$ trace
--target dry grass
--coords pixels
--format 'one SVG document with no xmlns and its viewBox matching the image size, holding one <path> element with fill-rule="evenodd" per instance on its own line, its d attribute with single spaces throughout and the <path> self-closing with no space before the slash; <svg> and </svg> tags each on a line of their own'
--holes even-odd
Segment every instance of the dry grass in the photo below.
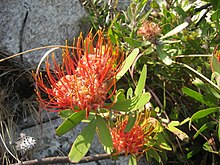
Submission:
<svg viewBox="0 0 220 165">
<path fill-rule="evenodd" d="M 21 63 L 19 58 L 15 58 L 0 63 L 0 164 L 9 164 L 15 162 L 20 158 L 15 148 L 14 143 L 19 136 L 20 131 L 17 125 L 19 121 L 24 120 L 31 113 L 36 110 L 31 102 L 35 101 L 35 97 L 31 97 L 34 93 L 34 88 L 30 68 L 27 64 Z M 6 57 L 10 54 L 0 49 L 0 60 Z"/>
</svg>

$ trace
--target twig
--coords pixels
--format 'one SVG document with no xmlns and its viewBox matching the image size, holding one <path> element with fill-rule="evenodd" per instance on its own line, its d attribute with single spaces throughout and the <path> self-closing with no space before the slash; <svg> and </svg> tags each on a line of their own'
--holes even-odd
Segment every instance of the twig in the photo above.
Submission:
<svg viewBox="0 0 220 165">
<path fill-rule="evenodd" d="M 179 65 L 184 67 L 192 71 L 199 76 L 205 80 L 217 89 L 219 90 L 220 88 L 217 86 L 219 85 L 217 85 L 210 80 L 202 74 L 197 71 L 188 65 L 183 63 L 177 62 L 174 63 L 178 64 L 179 64 Z"/>
<path fill-rule="evenodd" d="M 38 165 L 47 164 L 64 163 L 71 163 L 68 157 L 66 156 L 62 156 L 64 157 L 51 157 L 39 159 L 37 159 L 26 161 L 21 162 L 13 164 L 10 165 Z M 98 154 L 100 155 L 88 156 L 87 156 L 81 159 L 79 163 L 86 163 L 94 161 L 102 160 L 111 158 L 112 155 L 110 154 Z M 123 153 L 118 156 L 124 156 L 125 154 Z M 71 164 L 75 164 L 77 163 L 73 163 Z"/>
<path fill-rule="evenodd" d="M 178 55 L 171 58 L 179 58 L 192 57 L 210 57 L 213 55 L 211 54 L 193 54 L 189 55 Z"/>
<path fill-rule="evenodd" d="M 29 53 L 34 51 L 39 50 L 51 48 L 66 48 L 66 46 L 62 45 L 51 45 L 49 46 L 44 46 L 35 48 L 25 51 L 18 53 L 2 59 L 0 59 L 0 62 L 2 62 L 9 59 L 13 58 L 17 56 L 19 56 L 23 54 Z M 70 48 L 75 49 L 75 47 L 69 46 L 67 47 Z"/>
</svg>

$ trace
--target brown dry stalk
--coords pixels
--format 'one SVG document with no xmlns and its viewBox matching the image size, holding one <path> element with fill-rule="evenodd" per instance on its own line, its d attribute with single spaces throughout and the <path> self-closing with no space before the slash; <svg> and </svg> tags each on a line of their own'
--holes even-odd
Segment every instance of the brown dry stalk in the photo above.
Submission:
<svg viewBox="0 0 220 165">
<path fill-rule="evenodd" d="M 51 157 L 39 159 L 30 160 L 16 163 L 14 164 L 10 164 L 13 165 L 43 165 L 47 164 L 62 163 L 71 163 L 68 157 L 66 156 L 59 156 L 55 157 Z M 86 163 L 94 161 L 102 160 L 106 159 L 110 159 L 112 155 L 110 154 L 98 154 L 100 155 L 88 156 L 87 156 L 81 159 L 79 163 Z M 124 156 L 125 154 L 123 153 L 118 156 Z M 77 163 L 73 163 L 71 164 L 75 164 Z"/>
</svg>

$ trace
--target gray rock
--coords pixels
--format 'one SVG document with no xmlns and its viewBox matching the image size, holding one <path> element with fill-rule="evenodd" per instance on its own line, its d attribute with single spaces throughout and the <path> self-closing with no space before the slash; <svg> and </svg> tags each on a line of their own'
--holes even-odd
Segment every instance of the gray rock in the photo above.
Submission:
<svg viewBox="0 0 220 165">
<path fill-rule="evenodd" d="M 83 19 L 87 15 L 83 7 L 78 0 L 46 0 L 48 1 L 41 0 L 37 1 L 33 0 L 0 0 L 0 20 L 1 18 L 0 27 L 0 43 L 1 47 L 6 47 L 7 50 L 15 54 L 19 52 L 42 46 L 53 45 L 65 45 L 65 40 L 69 40 L 72 41 L 74 37 L 77 37 L 80 31 L 86 31 L 86 24 L 83 24 Z M 24 55 L 24 59 L 33 64 L 37 64 L 40 58 L 47 50 L 43 50 L 41 51 L 37 51 Z"/>
</svg>

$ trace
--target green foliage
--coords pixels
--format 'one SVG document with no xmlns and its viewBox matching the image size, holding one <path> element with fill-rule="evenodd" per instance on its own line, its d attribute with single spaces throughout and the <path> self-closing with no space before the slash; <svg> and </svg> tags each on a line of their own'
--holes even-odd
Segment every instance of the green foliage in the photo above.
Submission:
<svg viewBox="0 0 220 165">
<path fill-rule="evenodd" d="M 80 111 L 76 113 L 66 110 L 59 113 L 60 117 L 65 121 L 57 128 L 56 133 L 60 136 L 72 129 L 83 120 L 87 120 L 88 124 L 74 142 L 70 152 L 69 157 L 72 162 L 79 162 L 89 149 L 96 131 L 105 150 L 109 153 L 114 152 L 113 143 L 110 130 L 112 125 L 116 124 L 115 119 L 119 116 L 120 120 L 129 117 L 124 132 L 127 133 L 131 131 L 136 122 L 142 119 L 137 117 L 145 114 L 147 119 L 146 136 L 147 141 L 144 145 L 146 160 L 152 163 L 164 164 L 172 162 L 178 164 L 189 164 L 204 163 L 213 164 L 218 163 L 220 134 L 219 116 L 220 110 L 219 102 L 220 96 L 220 71 L 219 52 L 214 50 L 220 42 L 219 33 L 220 28 L 219 23 L 220 7 L 219 2 L 212 0 L 201 1 L 201 5 L 193 1 L 169 1 L 155 0 L 151 1 L 143 0 L 132 0 L 126 9 L 119 9 L 117 0 L 108 2 L 99 0 L 93 1 L 85 1 L 83 5 L 89 12 L 89 17 L 95 31 L 101 27 L 112 43 L 118 44 L 127 56 L 122 64 L 122 69 L 116 74 L 117 84 L 117 89 L 114 96 L 110 97 L 111 103 L 105 103 L 104 107 L 90 113 L 88 120 L 85 116 L 85 111 Z M 137 155 L 131 154 L 128 164 L 137 164 Z M 120 85 L 124 89 L 119 89 Z"/>
<path fill-rule="evenodd" d="M 118 80 L 126 73 L 131 66 L 133 62 L 137 55 L 138 55 L 139 51 L 138 49 L 134 49 L 130 54 L 124 61 L 122 65 L 124 67 L 120 70 L 121 71 L 117 73 L 116 78 Z"/>
<path fill-rule="evenodd" d="M 203 161 L 217 163 L 216 157 L 210 154 L 206 160 L 197 160 L 205 155 L 204 150 L 213 154 L 217 154 L 216 148 L 220 145 L 215 139 L 220 139 L 220 130 L 218 121 L 219 109 L 220 87 L 219 65 L 218 57 L 213 55 L 211 61 L 207 58 L 213 52 L 214 48 L 220 42 L 219 33 L 220 28 L 219 23 L 219 2 L 212 0 L 203 1 L 199 4 L 193 1 L 162 1 L 132 0 L 126 9 L 118 9 L 118 0 L 107 3 L 99 1 L 95 1 L 86 7 L 90 14 L 90 18 L 94 29 L 101 27 L 105 29 L 106 33 L 113 43 L 118 43 L 124 51 L 129 54 L 125 60 L 124 67 L 116 76 L 120 85 L 123 82 L 123 89 L 118 89 L 116 95 L 116 103 L 112 105 L 110 109 L 128 115 L 128 122 L 124 132 L 129 132 L 132 128 L 137 120 L 138 114 L 145 108 L 147 103 L 151 101 L 150 116 L 158 121 L 157 128 L 159 129 L 154 131 L 154 135 L 146 146 L 146 157 L 149 162 L 154 162 L 161 164 L 171 161 L 181 164 L 194 164 Z M 136 164 L 136 158 L 133 154 L 129 159 L 129 164 Z M 104 123 L 105 119 L 100 117 L 99 122 Z M 215 146 L 209 142 L 211 139 L 215 141 Z M 103 128 L 99 128 L 99 133 L 106 127 L 102 124 Z M 100 137 L 100 142 L 105 143 L 102 139 L 104 137 Z M 111 105 L 109 102 L 104 105 Z M 147 26 L 143 26 L 147 21 Z M 125 79 L 128 83 L 124 83 Z M 187 126 L 188 121 L 190 127 Z M 153 30 L 150 29 L 151 25 Z"/>
<path fill-rule="evenodd" d="M 97 117 L 96 122 L 97 120 L 98 134 L 101 142 L 104 147 L 110 148 L 112 149 L 113 147 L 112 138 L 110 134 L 109 130 L 104 119 L 102 117 L 98 116 Z"/>
<path fill-rule="evenodd" d="M 58 136 L 62 136 L 63 135 L 72 129 L 82 121 L 85 117 L 86 113 L 85 111 L 81 111 L 71 114 L 67 110 L 60 113 L 62 116 L 63 117 L 65 116 L 66 117 L 63 123 L 56 129 L 56 133 Z"/>
<path fill-rule="evenodd" d="M 157 45 L 157 52 L 159 56 L 160 59 L 167 65 L 171 65 L 172 64 L 172 60 L 169 58 L 168 54 L 164 51 L 160 45 Z"/>
<path fill-rule="evenodd" d="M 135 156 L 131 155 L 130 160 L 129 158 L 129 163 L 127 164 L 132 165 L 137 165 L 137 160 Z"/>
<path fill-rule="evenodd" d="M 143 91 L 145 87 L 147 72 L 146 65 L 144 65 L 139 79 L 135 89 L 134 94 L 137 96 L 141 94 L 142 94 Z"/>
<path fill-rule="evenodd" d="M 68 156 L 71 162 L 76 163 L 77 163 L 85 156 L 89 149 L 92 143 L 94 137 L 96 125 L 96 121 L 94 118 L 83 130 L 77 137 L 72 146 Z"/>
<path fill-rule="evenodd" d="M 133 127 L 136 121 L 137 117 L 136 113 L 135 115 L 131 114 L 129 116 L 128 122 L 125 128 L 124 132 L 129 132 Z"/>
<path fill-rule="evenodd" d="M 127 99 L 125 100 L 119 101 L 112 106 L 111 108 L 118 111 L 125 112 L 133 111 L 137 110 L 141 108 L 147 103 L 148 103 L 151 97 L 150 93 L 146 92 L 148 93 L 144 93 L 140 95 L 132 97 L 131 99 Z M 105 105 L 109 105 L 111 104 L 107 104 Z"/>
</svg>

